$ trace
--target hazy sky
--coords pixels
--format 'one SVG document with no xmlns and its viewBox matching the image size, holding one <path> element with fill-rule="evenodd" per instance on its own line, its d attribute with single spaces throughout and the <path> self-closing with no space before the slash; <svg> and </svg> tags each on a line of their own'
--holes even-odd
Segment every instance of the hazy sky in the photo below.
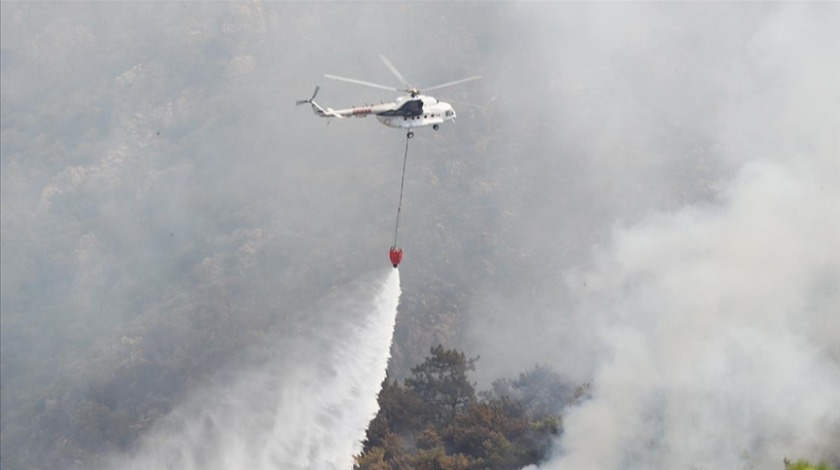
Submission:
<svg viewBox="0 0 840 470">
<path fill-rule="evenodd" d="M 377 56 L 385 53 L 409 80 L 429 86 L 480 73 L 482 80 L 441 91 L 437 96 L 481 106 L 456 105 L 456 123 L 418 131 L 409 155 L 401 232 L 403 301 L 424 304 L 424 296 L 457 297 L 459 330 L 448 345 L 481 355 L 476 377 L 481 386 L 544 362 L 573 380 L 593 382 L 593 400 L 570 414 L 553 463 L 557 468 L 701 465 L 712 468 L 777 465 L 788 450 L 804 457 L 830 457 L 824 438 L 837 437 L 840 426 L 840 9 L 837 3 L 194 3 L 2 3 L 0 187 L 3 427 L 7 437 L 32 390 L 45 390 L 48 406 L 100 383 L 122 367 L 200 350 L 220 327 L 242 344 L 280 343 L 299 334 L 302 322 L 320 326 L 327 337 L 340 331 L 312 308 L 332 289 L 388 266 L 404 135 L 369 118 L 327 123 L 295 104 L 320 84 L 319 104 L 336 107 L 390 100 L 397 95 L 322 78 L 325 72 L 386 84 L 397 84 Z M 638 439 L 654 443 L 642 452 Z M 38 449 L 33 440 L 17 447 Z"/>
</svg>

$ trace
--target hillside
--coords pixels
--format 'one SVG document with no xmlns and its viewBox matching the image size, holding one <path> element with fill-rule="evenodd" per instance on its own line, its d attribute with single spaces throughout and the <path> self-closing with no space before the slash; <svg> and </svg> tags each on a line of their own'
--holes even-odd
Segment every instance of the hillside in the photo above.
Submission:
<svg viewBox="0 0 840 470">
<path fill-rule="evenodd" d="M 324 72 L 387 84 L 396 80 L 377 56 L 385 53 L 410 80 L 426 86 L 479 74 L 483 79 L 443 90 L 436 98 L 452 101 L 459 118 L 439 129 L 418 129 L 410 143 L 401 220 L 401 293 L 379 416 L 372 423 L 360 467 L 446 460 L 455 468 L 539 465 L 544 468 L 781 468 L 786 457 L 840 466 L 840 316 L 840 49 L 838 4 L 331 3 L 61 3 L 3 2 L 0 6 L 0 229 L 0 444 L 3 470 L 106 467 L 114 455 L 131 460 L 174 421 L 200 430 L 216 397 L 277 366 L 278 395 L 321 391 L 311 379 L 346 370 L 335 352 L 356 340 L 370 313 L 335 299 L 367 299 L 389 267 L 386 251 L 392 242 L 405 135 L 370 118 L 329 121 L 293 104 L 320 86 L 319 103 L 336 108 L 395 99 L 400 94 L 326 80 Z M 433 400 L 422 400 L 416 372 L 437 350 L 467 359 L 467 393 L 444 422 Z M 302 423 L 259 423 L 293 432 Z M 550 399 L 528 401 L 542 386 Z"/>
</svg>

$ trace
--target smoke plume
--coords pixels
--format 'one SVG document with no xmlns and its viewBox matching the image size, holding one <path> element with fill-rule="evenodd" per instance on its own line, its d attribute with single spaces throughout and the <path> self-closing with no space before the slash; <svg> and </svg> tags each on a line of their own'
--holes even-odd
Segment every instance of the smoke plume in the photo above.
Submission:
<svg viewBox="0 0 840 470">
<path fill-rule="evenodd" d="M 836 444 L 840 427 L 840 366 L 840 330 L 838 286 L 840 266 L 840 229 L 835 218 L 839 206 L 833 192 L 824 189 L 819 176 L 768 163 L 747 164 L 732 185 L 713 203 L 689 206 L 678 212 L 657 214 L 633 226 L 616 229 L 610 246 L 596 254 L 592 268 L 568 274 L 567 283 L 575 298 L 578 324 L 603 347 L 602 361 L 594 376 L 590 398 L 570 412 L 555 460 L 542 467 L 551 469 L 604 468 L 779 468 L 786 455 L 838 461 Z"/>
</svg>

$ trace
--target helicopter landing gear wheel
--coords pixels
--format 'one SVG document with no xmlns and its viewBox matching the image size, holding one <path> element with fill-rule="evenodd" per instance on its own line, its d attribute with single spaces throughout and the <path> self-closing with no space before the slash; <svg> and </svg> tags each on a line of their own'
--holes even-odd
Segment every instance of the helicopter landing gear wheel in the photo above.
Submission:
<svg viewBox="0 0 840 470">
<path fill-rule="evenodd" d="M 407 135 L 407 139 L 408 137 L 409 139 L 414 137 L 414 132 L 412 131 L 408 131 Z"/>
<path fill-rule="evenodd" d="M 439 125 L 437 124 L 435 124 L 432 126 L 435 131 L 439 130 Z"/>
</svg>

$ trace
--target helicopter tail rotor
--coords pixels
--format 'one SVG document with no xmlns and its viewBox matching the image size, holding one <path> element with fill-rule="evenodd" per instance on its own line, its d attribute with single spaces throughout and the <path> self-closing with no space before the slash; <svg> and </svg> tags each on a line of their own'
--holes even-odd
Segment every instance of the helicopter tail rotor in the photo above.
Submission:
<svg viewBox="0 0 840 470">
<path fill-rule="evenodd" d="M 307 100 L 298 100 L 296 101 L 296 105 L 298 106 L 303 104 L 312 103 L 318 93 L 320 89 L 320 86 L 316 86 L 315 90 L 311 98 Z"/>
<path fill-rule="evenodd" d="M 321 87 L 316 86 L 315 90 L 311 98 L 307 100 L 297 100 L 295 105 L 310 104 L 312 108 L 314 113 L 322 117 L 333 117 L 341 119 L 345 117 L 338 113 L 331 108 L 324 108 L 314 101 L 314 99 L 318 93 Z"/>
</svg>

